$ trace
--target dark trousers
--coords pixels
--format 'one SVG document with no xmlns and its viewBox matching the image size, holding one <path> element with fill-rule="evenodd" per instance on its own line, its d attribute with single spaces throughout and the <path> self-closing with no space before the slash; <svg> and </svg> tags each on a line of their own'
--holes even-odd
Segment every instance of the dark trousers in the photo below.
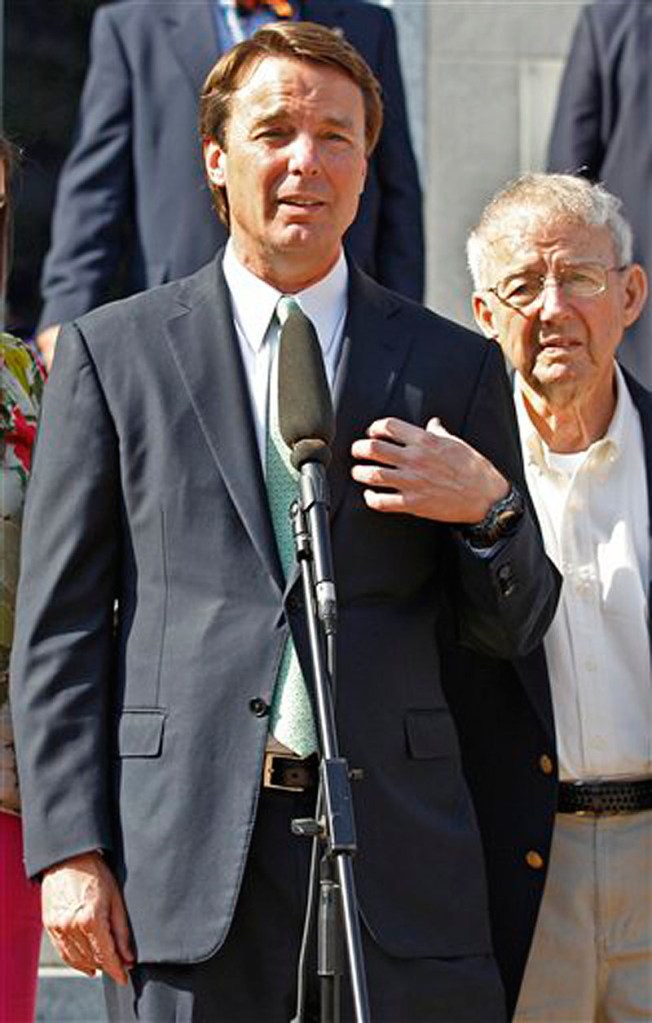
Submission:
<svg viewBox="0 0 652 1023">
<path fill-rule="evenodd" d="M 109 1019 L 115 1023 L 130 1023 L 137 1020 L 147 1023 L 287 1023 L 295 1016 L 296 970 L 304 912 L 311 842 L 290 835 L 290 819 L 313 814 L 310 797 L 264 789 L 242 888 L 232 926 L 223 947 L 207 961 L 188 965 L 139 963 L 134 969 L 127 989 L 105 979 L 105 994 Z M 365 933 L 363 939 L 373 1023 L 501 1023 L 505 1019 L 502 990 L 492 957 L 402 960 L 387 956 Z M 307 1021 L 319 1020 L 317 983 L 313 980 L 315 956 L 312 952 Z M 354 1019 L 350 996 L 346 985 L 343 994 L 343 1020 Z"/>
</svg>

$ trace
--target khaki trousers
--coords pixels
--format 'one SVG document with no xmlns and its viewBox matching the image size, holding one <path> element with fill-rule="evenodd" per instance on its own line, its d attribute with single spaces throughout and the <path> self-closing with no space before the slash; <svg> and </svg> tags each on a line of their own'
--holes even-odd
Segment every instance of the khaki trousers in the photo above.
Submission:
<svg viewBox="0 0 652 1023">
<path fill-rule="evenodd" d="M 621 1023 L 652 1019 L 652 810 L 636 814 L 606 817 L 557 814 L 548 877 L 526 972 L 514 1019 L 520 1023 Z"/>
</svg>

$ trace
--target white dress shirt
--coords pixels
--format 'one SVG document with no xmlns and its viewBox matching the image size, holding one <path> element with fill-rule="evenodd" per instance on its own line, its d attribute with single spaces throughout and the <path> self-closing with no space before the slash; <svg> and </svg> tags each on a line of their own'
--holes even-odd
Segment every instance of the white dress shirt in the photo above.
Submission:
<svg viewBox="0 0 652 1023">
<path fill-rule="evenodd" d="M 648 621 L 648 593 L 650 562 L 647 484 L 643 437 L 639 417 L 619 368 L 617 371 L 617 405 L 606 435 L 581 453 L 561 454 L 550 451 L 537 432 L 525 408 L 518 375 L 515 381 L 515 398 L 526 478 L 541 524 L 546 550 L 565 580 L 555 618 L 544 642 L 552 689 L 561 779 L 596 779 L 648 775 L 652 768 L 652 686 Z"/>
<path fill-rule="evenodd" d="M 231 300 L 236 332 L 239 342 L 250 395 L 258 446 L 262 464 L 265 465 L 265 451 L 270 369 L 278 336 L 278 329 L 267 332 L 279 299 L 284 294 L 253 274 L 238 261 L 232 241 L 228 241 L 223 261 L 223 269 Z M 336 265 L 322 280 L 292 296 L 315 327 L 322 351 L 328 380 L 332 391 L 339 360 L 347 306 L 348 268 L 342 251 Z"/>
</svg>

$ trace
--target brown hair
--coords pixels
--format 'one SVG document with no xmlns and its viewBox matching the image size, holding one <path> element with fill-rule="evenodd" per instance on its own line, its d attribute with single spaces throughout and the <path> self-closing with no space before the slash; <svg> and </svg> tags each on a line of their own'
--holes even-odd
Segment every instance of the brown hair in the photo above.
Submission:
<svg viewBox="0 0 652 1023">
<path fill-rule="evenodd" d="M 5 199 L 0 208 L 0 294 L 4 293 L 8 274 L 11 248 L 11 228 L 12 216 L 10 198 L 10 183 L 18 158 L 18 152 L 14 146 L 4 135 L 0 134 L 0 163 L 4 166 L 5 174 Z"/>
<path fill-rule="evenodd" d="M 266 26 L 256 32 L 251 38 L 240 43 L 224 54 L 210 71 L 204 83 L 200 100 L 200 132 L 204 140 L 213 139 L 226 150 L 226 135 L 233 95 L 256 65 L 266 57 L 286 58 L 328 66 L 341 71 L 359 87 L 364 102 L 366 155 L 371 154 L 378 140 L 382 125 L 383 113 L 380 85 L 365 61 L 339 31 L 309 22 L 277 22 Z M 211 185 L 215 207 L 220 217 L 228 227 L 229 221 L 228 200 L 224 188 Z"/>
</svg>

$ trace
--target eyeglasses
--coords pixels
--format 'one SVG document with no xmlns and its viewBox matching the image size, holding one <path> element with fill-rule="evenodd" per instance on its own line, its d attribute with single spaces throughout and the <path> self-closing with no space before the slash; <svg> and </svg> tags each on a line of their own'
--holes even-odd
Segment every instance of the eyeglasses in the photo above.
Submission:
<svg viewBox="0 0 652 1023">
<path fill-rule="evenodd" d="M 627 266 L 605 267 L 600 264 L 578 264 L 562 267 L 554 274 L 547 275 L 534 272 L 522 272 L 508 276 L 486 290 L 496 295 L 499 301 L 518 309 L 524 309 L 538 301 L 543 294 L 545 288 L 551 284 L 559 287 L 567 298 L 587 298 L 596 296 L 604 292 L 608 285 L 608 273 L 613 272 L 622 272 Z"/>
</svg>

